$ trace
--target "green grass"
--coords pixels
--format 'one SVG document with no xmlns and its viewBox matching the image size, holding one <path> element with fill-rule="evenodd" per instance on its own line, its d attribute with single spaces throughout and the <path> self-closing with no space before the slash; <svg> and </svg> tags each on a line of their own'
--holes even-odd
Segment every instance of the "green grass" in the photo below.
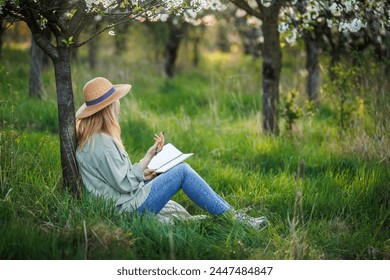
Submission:
<svg viewBox="0 0 390 280">
<path fill-rule="evenodd" d="M 340 135 L 332 103 L 325 99 L 319 110 L 298 120 L 292 133 L 283 130 L 278 137 L 264 135 L 261 126 L 260 108 L 261 64 L 248 58 L 216 53 L 205 53 L 199 70 L 188 66 L 184 60 L 179 61 L 180 72 L 174 80 L 168 81 L 151 65 L 130 55 L 119 58 L 101 54 L 100 68 L 91 72 L 86 66 L 83 50 L 79 54 L 80 59 L 72 68 L 77 107 L 81 104 L 81 89 L 87 80 L 97 75 L 106 76 L 115 83 L 130 82 L 133 86 L 132 93 L 122 100 L 121 123 L 124 143 L 133 161 L 140 159 L 151 144 L 153 132 L 164 130 L 167 139 L 182 150 L 196 153 L 188 161 L 210 184 L 221 195 L 236 208 L 249 208 L 248 213 L 255 216 L 266 215 L 272 224 L 264 230 L 256 231 L 236 223 L 229 217 L 210 217 L 203 221 L 178 222 L 174 225 L 161 224 L 152 217 L 116 213 L 111 205 L 86 194 L 80 199 L 76 199 L 59 187 L 61 180 L 56 102 L 53 73 L 50 67 L 44 74 L 44 93 L 42 101 L 28 98 L 28 69 L 24 62 L 28 60 L 28 51 L 5 48 L 2 68 L 0 72 L 1 106 L 0 119 L 1 123 L 0 222 L 0 259 L 350 259 L 390 259 L 390 179 L 388 145 L 388 132 L 384 131 L 384 138 L 378 137 L 374 115 L 368 108 L 366 122 L 354 122 L 352 128 Z M 287 57 L 282 86 L 285 93 L 291 87 L 302 86 L 302 78 L 294 76 L 298 64 L 294 63 L 296 56 Z M 173 198 L 183 205 L 193 214 L 206 214 L 180 193 Z M 380 125 L 389 125 L 382 118 Z"/>
</svg>

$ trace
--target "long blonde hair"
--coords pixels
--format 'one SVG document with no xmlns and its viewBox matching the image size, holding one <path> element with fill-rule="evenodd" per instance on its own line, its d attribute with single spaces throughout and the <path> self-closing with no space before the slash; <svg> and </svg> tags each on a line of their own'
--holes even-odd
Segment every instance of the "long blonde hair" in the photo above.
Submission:
<svg viewBox="0 0 390 280">
<path fill-rule="evenodd" d="M 86 118 L 78 119 L 76 121 L 76 131 L 77 137 L 78 147 L 81 148 L 86 144 L 95 133 L 105 133 L 111 136 L 119 147 L 124 150 L 123 143 L 121 139 L 121 130 L 120 126 L 118 122 L 119 110 L 119 101 L 116 101 L 98 112 Z"/>
</svg>

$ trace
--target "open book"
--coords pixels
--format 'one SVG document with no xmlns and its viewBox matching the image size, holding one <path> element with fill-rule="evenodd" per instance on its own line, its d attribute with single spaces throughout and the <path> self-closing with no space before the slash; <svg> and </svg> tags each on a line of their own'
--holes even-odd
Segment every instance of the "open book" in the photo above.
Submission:
<svg viewBox="0 0 390 280">
<path fill-rule="evenodd" d="M 178 150 L 175 146 L 170 143 L 167 143 L 159 153 L 155 156 L 153 158 L 149 164 L 148 167 L 150 169 L 156 169 L 155 173 L 163 173 L 167 171 L 188 158 L 194 154 L 192 153 L 185 154 Z"/>
</svg>

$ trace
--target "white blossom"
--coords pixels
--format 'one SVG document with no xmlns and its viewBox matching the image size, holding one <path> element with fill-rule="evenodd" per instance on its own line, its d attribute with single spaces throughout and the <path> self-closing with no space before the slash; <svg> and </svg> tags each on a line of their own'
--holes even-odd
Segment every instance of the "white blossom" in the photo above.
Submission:
<svg viewBox="0 0 390 280">
<path fill-rule="evenodd" d="M 313 20 L 317 18 L 319 16 L 320 12 L 320 7 L 318 3 L 319 2 L 315 2 L 314 4 L 309 5 L 307 11 L 309 14 L 308 19 L 313 19 Z"/>
<path fill-rule="evenodd" d="M 197 13 L 203 9 L 205 9 L 208 4 L 208 1 L 206 0 L 191 0 L 190 5 L 192 7 L 193 7 L 195 12 Z"/>
<path fill-rule="evenodd" d="M 342 32 L 347 33 L 348 31 L 353 33 L 358 32 L 361 28 L 366 27 L 366 24 L 363 24 L 362 20 L 358 18 L 354 18 L 351 22 L 340 22 L 339 27 L 339 31 Z"/>
<path fill-rule="evenodd" d="M 197 13 L 201 11 L 202 10 L 206 10 L 221 11 L 226 9 L 226 5 L 222 4 L 223 3 L 219 0 L 191 0 L 190 3 L 190 7 Z"/>
<path fill-rule="evenodd" d="M 255 17 L 250 17 L 247 19 L 247 23 L 249 26 L 256 27 L 261 27 L 262 25 L 262 21 L 259 19 Z"/>
<path fill-rule="evenodd" d="M 185 12 L 185 14 L 191 18 L 195 19 L 197 16 L 197 14 L 195 10 L 193 9 L 186 9 Z"/>
<path fill-rule="evenodd" d="M 116 35 L 114 30 L 111 30 L 107 33 L 111 36 L 115 36 Z"/>
<path fill-rule="evenodd" d="M 326 19 L 328 29 L 329 28 L 335 27 L 333 26 L 335 25 L 332 19 Z"/>
<path fill-rule="evenodd" d="M 361 28 L 366 27 L 366 24 L 363 24 L 362 20 L 358 18 L 354 18 L 351 23 L 350 23 L 348 27 L 351 32 L 356 32 L 360 30 Z"/>
<path fill-rule="evenodd" d="M 183 0 L 162 0 L 166 9 L 166 10 L 170 11 L 175 10 L 177 10 L 178 13 L 181 13 L 182 11 L 182 7 L 184 3 Z"/>
<path fill-rule="evenodd" d="M 355 0 L 348 0 L 343 3 L 345 7 L 345 11 L 348 12 L 352 11 L 356 2 Z"/>
<path fill-rule="evenodd" d="M 279 33 L 283 33 L 287 31 L 289 28 L 289 24 L 285 22 L 281 22 L 283 23 L 279 24 L 278 29 Z"/>
<path fill-rule="evenodd" d="M 270 7 L 272 4 L 272 0 L 261 0 L 261 4 L 266 7 Z"/>
<path fill-rule="evenodd" d="M 291 35 L 286 37 L 286 39 L 287 43 L 291 44 L 295 42 L 296 42 L 297 37 L 297 33 L 298 33 L 296 29 L 294 28 L 291 33 Z"/>
<path fill-rule="evenodd" d="M 245 10 L 241 9 L 237 9 L 236 14 L 235 12 L 235 16 L 239 18 L 243 17 L 247 15 L 247 12 Z"/>
<path fill-rule="evenodd" d="M 164 13 L 159 15 L 160 17 L 160 21 L 165 22 L 168 20 L 169 16 L 169 14 Z"/>
<path fill-rule="evenodd" d="M 329 9 L 334 16 L 340 16 L 341 14 L 342 9 L 338 4 L 334 2 L 329 8 Z"/>
<path fill-rule="evenodd" d="M 348 23 L 346 22 L 341 22 L 340 21 L 339 26 L 338 28 L 339 32 L 345 32 L 343 33 L 347 32 L 348 28 L 349 30 L 348 25 Z"/>
<path fill-rule="evenodd" d="M 90 13 L 99 11 L 99 6 L 102 6 L 104 10 L 109 10 L 114 9 L 118 6 L 116 0 L 84 0 L 86 5 L 86 12 Z"/>
</svg>

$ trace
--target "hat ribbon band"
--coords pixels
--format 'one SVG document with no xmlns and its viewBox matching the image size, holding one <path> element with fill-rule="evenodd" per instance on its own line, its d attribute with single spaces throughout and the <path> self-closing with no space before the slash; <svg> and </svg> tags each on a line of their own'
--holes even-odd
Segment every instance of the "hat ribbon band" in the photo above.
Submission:
<svg viewBox="0 0 390 280">
<path fill-rule="evenodd" d="M 111 89 L 101 96 L 95 99 L 90 101 L 86 101 L 86 106 L 90 106 L 95 105 L 103 101 L 112 95 L 115 91 L 115 87 L 112 87 Z"/>
</svg>

